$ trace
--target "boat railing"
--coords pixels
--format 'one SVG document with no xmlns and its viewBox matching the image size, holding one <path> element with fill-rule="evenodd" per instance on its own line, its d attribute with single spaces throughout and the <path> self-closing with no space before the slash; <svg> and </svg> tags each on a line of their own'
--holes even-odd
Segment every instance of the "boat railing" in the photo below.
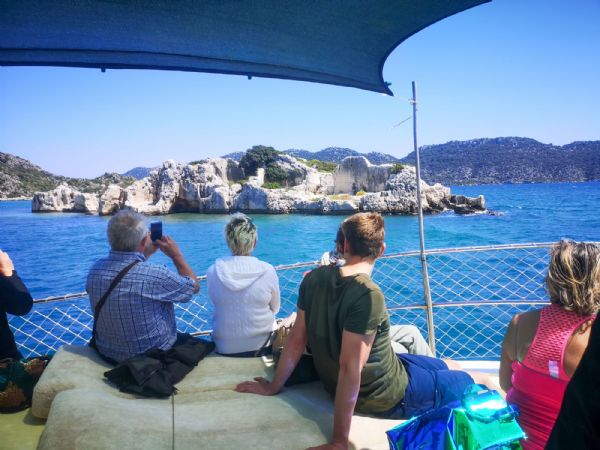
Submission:
<svg viewBox="0 0 600 450">
<path fill-rule="evenodd" d="M 428 266 L 431 298 L 431 307 L 427 306 L 424 298 L 420 254 L 416 251 L 390 254 L 378 259 L 372 278 L 381 288 L 385 296 L 392 324 L 415 324 L 427 338 L 434 330 L 437 356 L 458 359 L 498 359 L 505 329 L 513 315 L 547 303 L 544 280 L 551 243 L 529 243 L 426 250 L 425 254 Z M 91 336 L 92 316 L 86 292 L 36 299 L 32 312 L 22 317 L 11 317 L 10 322 L 23 355 L 30 355 L 50 353 L 67 344 L 85 344 Z M 199 277 L 202 290 L 191 302 L 177 305 L 176 310 L 179 331 L 203 334 L 210 332 L 212 308 L 206 293 L 206 276 Z M 315 262 L 276 266 L 280 282 L 281 298 L 280 317 L 295 311 L 299 286 L 305 273 L 317 266 Z M 431 324 L 435 329 L 428 329 L 428 315 L 432 317 Z"/>
</svg>

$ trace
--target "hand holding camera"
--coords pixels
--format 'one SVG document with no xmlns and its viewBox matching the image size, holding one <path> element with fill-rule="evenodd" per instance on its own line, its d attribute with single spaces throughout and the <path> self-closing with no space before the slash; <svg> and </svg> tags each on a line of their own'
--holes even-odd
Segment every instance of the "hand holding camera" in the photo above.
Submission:
<svg viewBox="0 0 600 450">
<path fill-rule="evenodd" d="M 162 222 L 152 222 L 150 225 L 150 240 L 146 242 L 145 247 L 143 253 L 147 260 L 151 256 L 157 251 L 159 247 L 156 242 L 157 240 L 161 239 L 162 235 Z"/>
<path fill-rule="evenodd" d="M 161 220 L 156 222 L 152 222 L 150 225 L 150 234 L 151 240 L 153 243 L 162 238 L 162 224 Z"/>
<path fill-rule="evenodd" d="M 154 242 L 154 245 L 158 246 L 158 247 L 165 255 L 174 260 L 178 258 L 183 259 L 183 255 L 178 245 L 171 237 L 167 236 L 163 236 Z"/>
<path fill-rule="evenodd" d="M 183 255 L 178 245 L 171 237 L 163 235 L 162 222 L 152 222 L 150 225 L 150 234 L 151 242 L 148 247 L 152 249 L 150 256 L 157 249 L 159 249 L 168 257 L 172 260 L 180 275 L 188 276 L 192 278 L 195 284 L 194 291 L 198 293 L 199 287 L 198 282 L 194 273 L 185 260 Z"/>
</svg>

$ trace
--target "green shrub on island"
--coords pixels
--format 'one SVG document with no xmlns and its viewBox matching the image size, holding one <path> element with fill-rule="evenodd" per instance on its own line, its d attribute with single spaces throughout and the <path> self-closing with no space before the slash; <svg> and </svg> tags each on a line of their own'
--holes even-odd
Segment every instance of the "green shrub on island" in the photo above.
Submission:
<svg viewBox="0 0 600 450">
<path fill-rule="evenodd" d="M 287 184 L 288 176 L 287 172 L 277 165 L 273 164 L 266 167 L 265 174 L 265 182 L 271 182 L 281 184 Z"/>
<path fill-rule="evenodd" d="M 271 147 L 259 145 L 253 147 L 247 151 L 241 159 L 239 166 L 243 171 L 246 178 L 250 176 L 256 176 L 258 168 L 265 168 L 265 183 L 264 187 L 268 189 L 276 189 L 282 186 L 288 186 L 294 182 L 296 178 L 301 177 L 302 173 L 296 169 L 289 174 L 276 163 L 280 152 Z"/>
<path fill-rule="evenodd" d="M 359 190 L 355 195 L 361 197 L 359 196 L 363 196 L 367 193 L 363 190 Z"/>
<path fill-rule="evenodd" d="M 257 145 L 247 150 L 243 157 L 240 160 L 239 167 L 243 170 L 245 177 L 254 176 L 257 174 L 257 169 L 263 167 L 267 169 L 274 164 L 277 159 L 277 156 L 280 152 L 271 147 L 261 145 Z"/>
<path fill-rule="evenodd" d="M 392 174 L 396 174 L 401 172 L 405 167 L 406 166 L 400 163 L 395 163 L 392 168 L 391 171 Z"/>
<path fill-rule="evenodd" d="M 276 182 L 265 182 L 262 187 L 266 189 L 280 189 L 281 187 L 280 183 Z"/>
<path fill-rule="evenodd" d="M 303 172 L 298 169 L 287 171 L 276 163 L 281 153 L 273 148 L 260 145 L 254 146 L 246 152 L 240 161 L 239 166 L 243 171 L 245 177 L 255 176 L 259 168 L 265 168 L 265 183 L 275 183 L 268 186 L 278 185 L 276 188 L 294 186 L 298 180 L 303 178 Z"/>
<path fill-rule="evenodd" d="M 310 160 L 307 160 L 305 164 L 310 167 L 312 167 L 321 172 L 333 173 L 337 167 L 338 164 L 333 162 L 322 161 L 314 159 Z"/>
<path fill-rule="evenodd" d="M 203 164 L 207 162 L 207 159 L 203 159 L 199 160 L 195 160 L 188 163 L 190 165 L 196 165 Z"/>
</svg>

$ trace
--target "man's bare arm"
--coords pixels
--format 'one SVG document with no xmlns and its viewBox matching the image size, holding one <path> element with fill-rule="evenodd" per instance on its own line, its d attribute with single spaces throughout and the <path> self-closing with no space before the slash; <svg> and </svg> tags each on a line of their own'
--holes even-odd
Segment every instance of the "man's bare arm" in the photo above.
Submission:
<svg viewBox="0 0 600 450">
<path fill-rule="evenodd" d="M 360 388 L 361 372 L 367 361 L 376 335 L 363 335 L 344 331 L 342 337 L 342 345 L 340 357 L 340 369 L 338 375 L 338 380 L 334 403 L 334 423 L 332 444 L 319 447 L 316 449 L 330 449 L 347 448 L 351 422 Z"/>
</svg>

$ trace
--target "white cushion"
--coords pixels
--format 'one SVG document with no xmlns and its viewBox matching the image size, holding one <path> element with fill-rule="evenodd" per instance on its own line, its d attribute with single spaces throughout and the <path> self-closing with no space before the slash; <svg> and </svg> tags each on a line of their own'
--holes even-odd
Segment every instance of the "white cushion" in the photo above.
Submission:
<svg viewBox="0 0 600 450">
<path fill-rule="evenodd" d="M 178 393 L 174 396 L 175 430 L 175 449 L 226 449 L 230 448 L 283 449 L 302 449 L 327 442 L 331 437 L 333 422 L 333 401 L 318 382 L 294 386 L 273 397 L 237 393 L 232 389 L 240 382 L 258 376 L 269 376 L 273 373 L 268 360 L 257 358 L 231 358 L 209 355 L 177 385 Z M 109 367 L 98 358 L 94 351 L 86 347 L 67 346 L 58 351 L 35 389 L 32 410 L 37 417 L 49 417 L 38 449 L 160 449 L 171 448 L 173 439 L 172 424 L 173 407 L 171 399 L 142 399 L 121 393 L 103 380 L 103 374 Z M 401 422 L 360 416 L 354 416 L 350 438 L 353 447 L 359 449 L 388 449 L 385 431 Z"/>
</svg>

